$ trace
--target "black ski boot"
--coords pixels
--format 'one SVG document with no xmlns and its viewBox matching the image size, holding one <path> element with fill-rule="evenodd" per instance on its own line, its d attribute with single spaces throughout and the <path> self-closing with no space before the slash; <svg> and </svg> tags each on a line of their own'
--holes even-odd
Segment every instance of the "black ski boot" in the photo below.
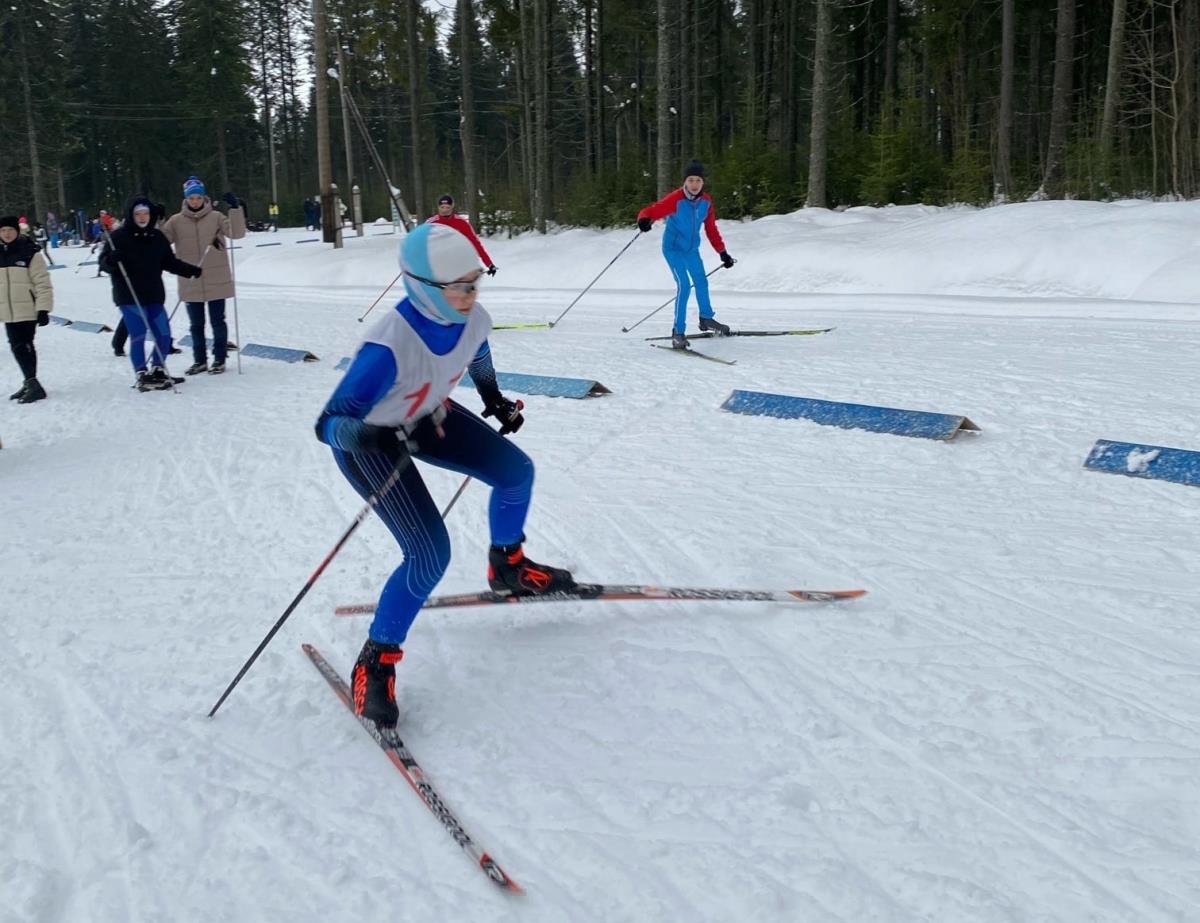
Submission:
<svg viewBox="0 0 1200 923">
<path fill-rule="evenodd" d="M 548 594 L 573 591 L 578 585 L 569 571 L 536 563 L 525 556 L 522 545 L 518 544 L 505 546 L 492 545 L 489 550 L 488 580 L 490 588 L 496 592 L 507 592 L 519 596 Z"/>
<path fill-rule="evenodd" d="M 672 332 L 671 345 L 673 349 L 685 350 L 690 348 L 689 342 L 684 334 Z"/>
<path fill-rule="evenodd" d="M 172 386 L 170 382 L 166 380 L 165 376 L 161 379 L 154 378 L 152 373 L 143 369 L 138 371 L 135 385 L 138 390 L 142 392 L 164 390 L 169 390 Z"/>
<path fill-rule="evenodd" d="M 22 383 L 20 388 L 9 396 L 9 400 L 19 400 L 22 398 L 28 387 L 28 382 L 27 380 Z"/>
<path fill-rule="evenodd" d="M 190 376 L 208 372 L 209 368 L 207 362 L 197 362 L 185 370 L 185 375 Z"/>
<path fill-rule="evenodd" d="M 47 394 L 36 378 L 26 380 L 23 392 L 16 399 L 18 403 L 23 404 L 32 403 L 46 398 Z"/>
<path fill-rule="evenodd" d="M 395 664 L 402 660 L 403 652 L 399 644 L 383 644 L 367 639 L 352 670 L 351 683 L 354 713 L 374 722 L 380 729 L 394 729 L 397 725 L 399 714 L 395 696 Z"/>
<path fill-rule="evenodd" d="M 710 332 L 714 333 L 719 337 L 726 337 L 731 335 L 731 330 L 728 326 L 716 320 L 715 317 L 700 317 L 699 324 L 701 331 Z"/>
<path fill-rule="evenodd" d="M 185 378 L 170 376 L 164 367 L 160 365 L 156 365 L 151 368 L 148 376 L 150 380 L 164 389 L 168 389 L 173 385 L 182 384 Z"/>
</svg>

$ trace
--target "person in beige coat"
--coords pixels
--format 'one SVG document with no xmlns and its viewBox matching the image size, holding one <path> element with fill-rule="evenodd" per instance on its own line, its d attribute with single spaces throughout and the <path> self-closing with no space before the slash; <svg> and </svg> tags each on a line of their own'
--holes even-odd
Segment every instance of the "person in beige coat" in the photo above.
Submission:
<svg viewBox="0 0 1200 923">
<path fill-rule="evenodd" d="M 19 219 L 11 216 L 0 218 L 0 318 L 5 324 L 10 347 L 24 378 L 23 386 L 9 397 L 23 404 L 30 403 L 46 398 L 46 392 L 37 379 L 37 356 L 34 343 L 37 326 L 47 326 L 53 305 L 53 294 L 47 265 L 38 245 L 30 237 L 20 234 Z"/>
<path fill-rule="evenodd" d="M 185 198 L 180 211 L 160 226 L 160 230 L 175 247 L 176 258 L 203 268 L 201 278 L 178 280 L 179 297 L 186 302 L 195 363 L 185 371 L 188 376 L 202 373 L 219 374 L 224 371 L 227 353 L 228 329 L 225 318 L 226 300 L 235 296 L 233 277 L 228 253 L 229 241 L 244 238 L 246 232 L 244 203 L 231 193 L 225 193 L 223 200 L 230 205 L 228 217 L 215 210 L 202 181 L 192 175 L 184 184 L 183 190 Z M 213 331 L 213 365 L 208 367 L 205 331 L 205 305 Z"/>
</svg>

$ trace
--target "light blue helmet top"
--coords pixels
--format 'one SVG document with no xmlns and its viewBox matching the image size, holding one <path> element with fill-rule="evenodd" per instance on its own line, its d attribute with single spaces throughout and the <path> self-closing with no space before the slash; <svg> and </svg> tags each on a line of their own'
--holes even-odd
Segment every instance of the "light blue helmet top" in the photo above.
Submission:
<svg viewBox="0 0 1200 923">
<path fill-rule="evenodd" d="M 410 300 L 422 314 L 441 324 L 464 324 L 468 318 L 450 306 L 440 288 L 427 282 L 451 283 L 479 269 L 479 264 L 476 252 L 465 236 L 448 226 L 439 224 L 423 224 L 408 234 L 401 243 L 399 251 L 399 262 L 404 275 L 404 283 Z"/>
</svg>

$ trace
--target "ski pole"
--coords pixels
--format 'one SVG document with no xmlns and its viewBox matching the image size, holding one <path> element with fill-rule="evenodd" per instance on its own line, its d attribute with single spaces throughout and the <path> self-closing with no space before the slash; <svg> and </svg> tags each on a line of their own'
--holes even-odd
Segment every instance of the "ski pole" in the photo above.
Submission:
<svg viewBox="0 0 1200 923">
<path fill-rule="evenodd" d="M 555 327 L 561 320 L 600 278 L 630 247 L 643 233 L 639 230 L 634 236 L 584 289 L 576 297 L 566 309 L 553 321 L 548 324 L 551 328 Z"/>
<path fill-rule="evenodd" d="M 118 257 L 116 261 L 145 328 L 144 337 L 150 337 L 153 341 L 153 354 L 158 356 L 164 373 L 171 384 L 172 391 L 178 393 L 173 379 L 167 367 L 166 357 L 162 354 L 156 334 L 153 330 L 149 321 L 148 315 L 137 296 L 127 271 L 122 260 Z M 117 249 L 108 230 L 104 230 L 103 234 L 111 252 L 117 252 Z"/>
<path fill-rule="evenodd" d="M 226 688 L 208 714 L 211 719 L 217 711 L 306 595 L 329 564 L 372 510 L 379 504 L 384 496 L 398 481 L 411 462 L 411 456 L 406 455 L 396 467 L 381 487 L 370 495 L 366 504 L 359 512 L 348 528 L 319 565 L 280 617 L 271 628 Z"/>
<path fill-rule="evenodd" d="M 367 315 L 369 315 L 379 302 L 396 283 L 401 278 L 402 272 L 396 275 L 396 276 L 376 299 L 363 315 L 358 318 L 358 322 L 362 323 Z"/>
<path fill-rule="evenodd" d="M 635 323 L 628 327 L 622 327 L 622 333 L 632 332 L 631 331 L 670 304 L 675 301 L 677 296 L 673 296 Z M 723 263 L 707 273 L 705 278 L 711 277 L 714 273 L 723 268 Z"/>
<path fill-rule="evenodd" d="M 238 344 L 236 361 L 238 374 L 242 375 L 241 346 L 241 342 L 239 326 L 238 305 L 238 301 L 236 285 L 236 258 L 234 255 L 232 243 L 230 243 L 229 248 L 231 275 L 231 280 L 233 287 L 233 313 L 235 332 L 235 340 Z M 228 337 L 227 339 L 227 350 L 228 348 Z"/>
</svg>

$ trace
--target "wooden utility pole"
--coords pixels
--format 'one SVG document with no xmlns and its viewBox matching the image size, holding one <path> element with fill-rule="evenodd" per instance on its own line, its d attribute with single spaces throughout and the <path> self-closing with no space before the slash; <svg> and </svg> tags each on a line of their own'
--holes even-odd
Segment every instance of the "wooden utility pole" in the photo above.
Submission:
<svg viewBox="0 0 1200 923">
<path fill-rule="evenodd" d="M 314 88 L 317 130 L 318 176 L 321 193 L 323 241 L 342 248 L 341 224 L 333 190 L 327 86 L 328 73 L 327 30 L 325 0 L 313 0 L 312 5 L 314 25 Z"/>
</svg>

